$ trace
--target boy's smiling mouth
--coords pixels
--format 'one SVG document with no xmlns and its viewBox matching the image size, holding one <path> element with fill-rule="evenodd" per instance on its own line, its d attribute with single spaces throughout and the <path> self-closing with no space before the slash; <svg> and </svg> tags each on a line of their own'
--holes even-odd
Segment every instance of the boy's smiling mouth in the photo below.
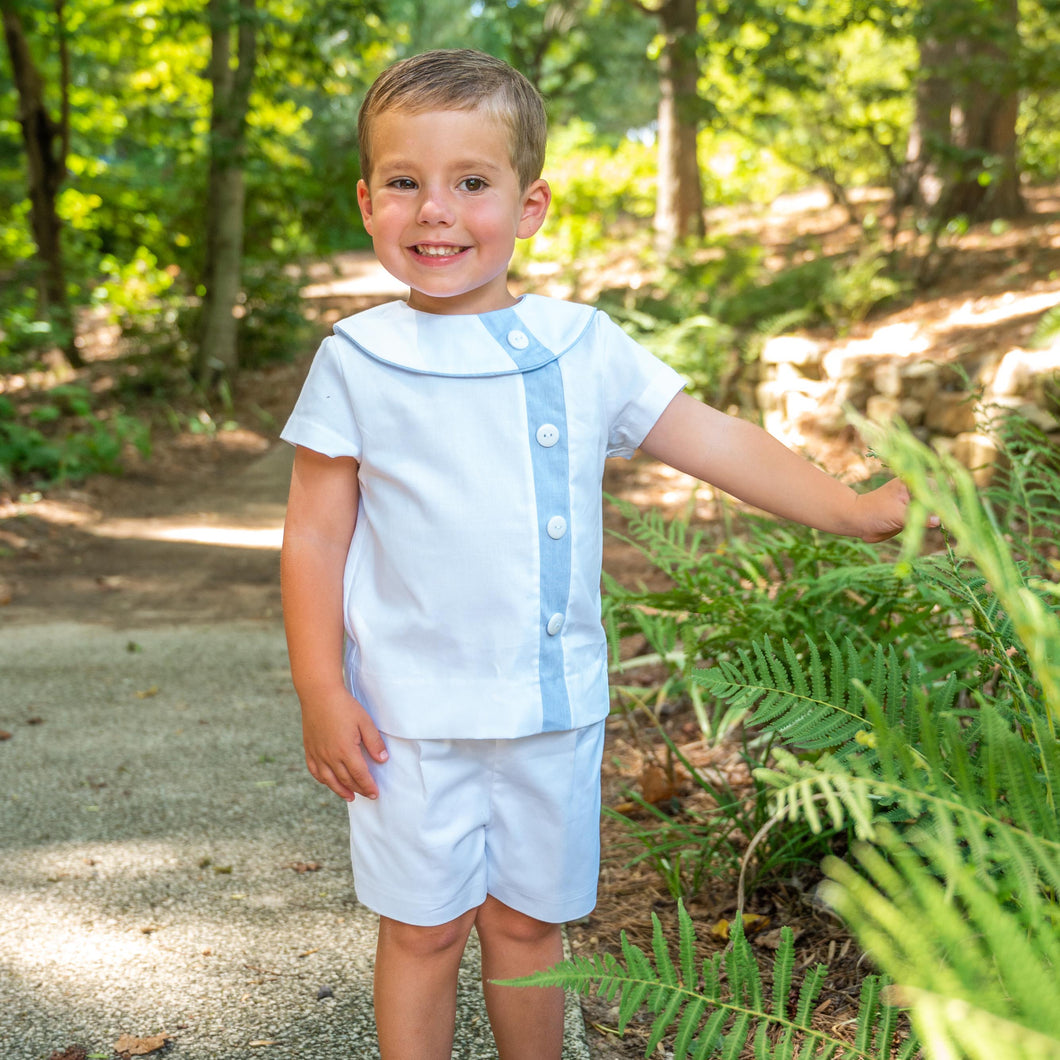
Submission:
<svg viewBox="0 0 1060 1060">
<path fill-rule="evenodd" d="M 463 246 L 447 245 L 435 245 L 417 244 L 412 248 L 417 254 L 428 257 L 437 258 L 453 257 L 464 252 L 467 248 Z"/>
</svg>

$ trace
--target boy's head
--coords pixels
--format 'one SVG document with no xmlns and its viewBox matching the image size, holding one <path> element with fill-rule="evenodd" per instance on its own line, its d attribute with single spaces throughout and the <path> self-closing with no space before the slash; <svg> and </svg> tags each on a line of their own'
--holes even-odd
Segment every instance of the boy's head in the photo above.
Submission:
<svg viewBox="0 0 1060 1060">
<path fill-rule="evenodd" d="M 366 181 L 372 172 L 372 128 L 374 119 L 386 111 L 399 110 L 414 114 L 432 110 L 483 110 L 507 127 L 511 162 L 523 189 L 540 177 L 543 168 L 547 135 L 545 111 L 540 95 L 527 79 L 506 63 L 487 54 L 467 49 L 428 51 L 398 62 L 383 72 L 371 87 L 361 106 L 358 129 L 361 172 Z"/>
</svg>

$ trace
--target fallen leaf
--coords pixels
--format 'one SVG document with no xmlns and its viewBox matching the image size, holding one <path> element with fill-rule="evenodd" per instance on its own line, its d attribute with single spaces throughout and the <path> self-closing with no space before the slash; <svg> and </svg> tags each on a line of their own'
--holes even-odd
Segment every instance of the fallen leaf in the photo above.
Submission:
<svg viewBox="0 0 1060 1060">
<path fill-rule="evenodd" d="M 292 869 L 297 873 L 301 874 L 319 871 L 322 867 L 320 863 L 316 862 L 295 862 L 287 866 Z"/>
<path fill-rule="evenodd" d="M 761 931 L 768 925 L 770 917 L 746 912 L 742 917 L 745 936 L 753 935 Z M 711 929 L 711 934 L 720 939 L 729 940 L 731 929 L 731 922 L 726 919 L 721 919 L 715 923 Z"/>
<path fill-rule="evenodd" d="M 0 606 L 7 606 L 12 602 L 13 594 L 10 586 L 6 583 L 0 581 Z"/>
<path fill-rule="evenodd" d="M 86 1060 L 88 1054 L 86 1049 L 79 1045 L 71 1045 L 65 1049 L 55 1051 L 50 1055 L 49 1060 Z"/>
<path fill-rule="evenodd" d="M 0 730 L 0 742 L 8 740 L 12 738 L 12 733 L 4 730 Z"/>
<path fill-rule="evenodd" d="M 136 692 L 137 698 L 142 699 L 150 698 L 158 694 L 160 690 L 158 685 L 153 685 L 147 689 Z"/>
<path fill-rule="evenodd" d="M 672 779 L 665 770 L 655 764 L 647 764 L 641 772 L 640 781 L 641 792 L 644 800 L 652 804 L 657 804 L 674 798 L 677 793 Z"/>
<path fill-rule="evenodd" d="M 889 984 L 880 989 L 880 999 L 886 1004 L 899 1007 L 908 1007 L 912 1002 L 912 998 L 911 993 L 898 984 Z"/>
<path fill-rule="evenodd" d="M 96 581 L 97 586 L 100 590 L 107 591 L 118 591 L 123 587 L 124 580 L 121 576 L 116 575 L 112 576 L 97 576 Z"/>
<path fill-rule="evenodd" d="M 771 950 L 778 950 L 782 941 L 781 928 L 763 932 L 755 937 L 755 942 L 759 945 Z M 794 932 L 796 939 L 800 933 L 799 930 Z"/>
<path fill-rule="evenodd" d="M 141 1037 L 125 1034 L 114 1045 L 115 1052 L 128 1054 L 130 1056 L 142 1056 L 161 1050 L 171 1038 L 163 1034 L 145 1037 Z"/>
</svg>

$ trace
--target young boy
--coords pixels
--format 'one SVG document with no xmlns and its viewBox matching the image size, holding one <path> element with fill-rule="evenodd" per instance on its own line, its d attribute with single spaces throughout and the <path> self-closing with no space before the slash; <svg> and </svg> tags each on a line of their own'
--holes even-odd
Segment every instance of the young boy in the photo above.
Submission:
<svg viewBox="0 0 1060 1060">
<path fill-rule="evenodd" d="M 317 354 L 283 437 L 297 446 L 282 553 L 284 615 L 310 773 L 348 802 L 357 897 L 380 915 L 374 1001 L 383 1060 L 448 1058 L 452 1044 L 458 964 L 472 925 L 479 932 L 487 1010 L 502 1060 L 558 1060 L 563 1046 L 562 992 L 506 988 L 490 983 L 550 966 L 561 959 L 561 924 L 594 908 L 599 856 L 599 770 L 608 700 L 605 641 L 600 622 L 601 481 L 605 457 L 644 452 L 767 511 L 824 530 L 879 542 L 901 530 L 909 495 L 897 480 L 863 496 L 832 479 L 750 423 L 726 416 L 682 393 L 682 380 L 592 308 L 509 292 L 507 270 L 516 239 L 531 237 L 544 222 L 552 193 L 542 178 L 546 123 L 540 97 L 523 77 L 495 58 L 463 50 L 431 52 L 397 63 L 377 79 L 361 107 L 358 203 L 379 261 L 410 288 L 410 297 L 342 320 Z"/>
</svg>

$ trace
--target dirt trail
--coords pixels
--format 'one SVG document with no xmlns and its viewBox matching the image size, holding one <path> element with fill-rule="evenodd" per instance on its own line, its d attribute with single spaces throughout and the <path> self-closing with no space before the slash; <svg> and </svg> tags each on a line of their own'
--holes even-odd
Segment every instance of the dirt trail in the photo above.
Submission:
<svg viewBox="0 0 1060 1060">
<path fill-rule="evenodd" d="M 0 515 L 0 582 L 6 585 L 10 601 L 0 612 L 0 622 L 74 621 L 107 623 L 120 627 L 168 622 L 279 618 L 278 556 L 291 460 L 289 447 L 279 442 L 248 464 L 246 457 L 229 455 L 185 477 L 137 476 L 76 491 L 57 491 L 38 503 L 10 506 L 15 510 Z"/>
</svg>

